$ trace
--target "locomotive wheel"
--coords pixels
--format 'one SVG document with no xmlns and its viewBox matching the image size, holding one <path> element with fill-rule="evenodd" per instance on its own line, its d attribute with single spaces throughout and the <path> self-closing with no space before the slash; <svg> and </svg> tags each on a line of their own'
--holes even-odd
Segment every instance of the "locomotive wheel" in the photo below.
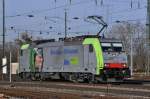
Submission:
<svg viewBox="0 0 150 99">
<path fill-rule="evenodd" d="M 76 83 L 80 82 L 78 80 L 77 74 L 72 74 L 69 76 L 69 80 L 75 83 Z"/>
<path fill-rule="evenodd" d="M 27 80 L 26 73 L 24 71 L 22 74 L 22 78 L 23 80 Z"/>
<path fill-rule="evenodd" d="M 95 75 L 91 74 L 89 74 L 88 84 L 89 82 L 91 84 L 96 83 Z"/>
<path fill-rule="evenodd" d="M 35 75 L 34 73 L 31 73 L 31 78 L 29 78 L 33 81 L 35 81 L 36 80 Z"/>
<path fill-rule="evenodd" d="M 101 74 L 103 75 L 96 77 L 96 81 L 95 79 L 96 82 L 102 82 L 100 83 L 107 82 L 107 76 L 105 74 Z"/>
<path fill-rule="evenodd" d="M 40 73 L 34 73 L 32 76 L 32 80 L 34 80 L 38 81 L 42 80 L 42 75 L 41 77 Z"/>
</svg>

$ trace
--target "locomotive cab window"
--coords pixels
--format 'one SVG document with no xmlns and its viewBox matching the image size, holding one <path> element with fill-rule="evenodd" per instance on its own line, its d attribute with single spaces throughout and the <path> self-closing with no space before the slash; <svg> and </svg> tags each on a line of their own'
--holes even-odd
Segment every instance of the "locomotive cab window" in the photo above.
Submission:
<svg viewBox="0 0 150 99">
<path fill-rule="evenodd" d="M 37 50 L 37 54 L 44 56 L 43 55 L 43 49 L 42 48 L 38 48 Z"/>
<path fill-rule="evenodd" d="M 123 49 L 122 43 L 114 43 L 112 44 L 113 46 L 113 50 L 117 52 L 121 52 Z"/>
<path fill-rule="evenodd" d="M 93 47 L 91 43 L 89 46 L 89 52 L 93 52 Z"/>
<path fill-rule="evenodd" d="M 23 56 L 23 50 L 20 50 L 20 55 Z"/>
<path fill-rule="evenodd" d="M 101 43 L 102 47 L 102 50 L 105 51 L 112 51 L 111 43 Z"/>
<path fill-rule="evenodd" d="M 122 47 L 114 47 L 113 50 L 117 52 L 121 52 L 122 51 Z"/>
</svg>

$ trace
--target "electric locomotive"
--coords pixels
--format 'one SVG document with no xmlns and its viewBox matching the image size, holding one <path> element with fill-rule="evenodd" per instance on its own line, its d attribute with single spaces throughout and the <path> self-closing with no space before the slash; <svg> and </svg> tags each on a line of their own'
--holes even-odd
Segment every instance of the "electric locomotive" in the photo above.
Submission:
<svg viewBox="0 0 150 99">
<path fill-rule="evenodd" d="M 34 80 L 41 79 L 60 79 L 67 80 L 75 82 L 83 82 L 87 81 L 88 82 L 109 81 L 110 79 L 114 79 L 115 81 L 119 80 L 123 80 L 125 78 L 130 77 L 130 72 L 129 68 L 127 64 L 127 54 L 123 50 L 123 46 L 121 41 L 118 41 L 110 39 L 102 39 L 98 36 L 77 36 L 79 37 L 67 38 L 63 39 L 63 38 L 59 39 L 59 41 L 52 40 L 34 41 L 33 43 L 29 44 L 25 44 L 21 46 L 20 56 L 20 60 L 19 73 L 20 77 L 24 79 L 30 79 Z"/>
</svg>

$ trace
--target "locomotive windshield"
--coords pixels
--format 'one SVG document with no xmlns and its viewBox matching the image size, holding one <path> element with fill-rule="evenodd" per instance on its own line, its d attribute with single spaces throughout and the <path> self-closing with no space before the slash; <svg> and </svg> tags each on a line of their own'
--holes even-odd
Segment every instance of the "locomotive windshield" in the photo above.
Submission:
<svg viewBox="0 0 150 99">
<path fill-rule="evenodd" d="M 104 52 L 107 51 L 112 51 L 111 43 L 101 43 L 102 47 L 102 49 Z"/>
<path fill-rule="evenodd" d="M 107 63 L 105 64 L 109 63 L 110 64 L 115 63 L 116 64 L 121 63 L 126 64 L 127 62 L 127 58 L 126 53 L 123 52 L 123 46 L 121 42 L 102 42 L 101 44 L 103 52 L 104 59 L 104 63 Z"/>
<path fill-rule="evenodd" d="M 123 43 L 112 43 L 113 50 L 116 52 L 121 52 L 123 47 L 122 44 Z"/>
<path fill-rule="evenodd" d="M 104 42 L 101 43 L 102 47 L 102 50 L 105 52 L 110 52 L 108 51 L 115 52 L 119 52 L 123 51 L 123 48 L 122 43 L 114 43 L 110 42 L 112 43 L 108 42 L 110 43 Z"/>
</svg>

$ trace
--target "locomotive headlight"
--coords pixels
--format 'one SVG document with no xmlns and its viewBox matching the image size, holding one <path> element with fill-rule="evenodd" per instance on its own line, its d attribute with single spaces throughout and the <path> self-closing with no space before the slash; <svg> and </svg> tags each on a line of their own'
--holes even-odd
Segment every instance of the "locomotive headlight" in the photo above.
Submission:
<svg viewBox="0 0 150 99">
<path fill-rule="evenodd" d="M 112 56 L 116 56 L 116 54 L 112 54 Z"/>
<path fill-rule="evenodd" d="M 104 64 L 105 67 L 109 67 L 109 64 L 107 63 Z"/>
<path fill-rule="evenodd" d="M 121 65 L 124 67 L 128 66 L 124 63 L 124 64 Z"/>
</svg>

